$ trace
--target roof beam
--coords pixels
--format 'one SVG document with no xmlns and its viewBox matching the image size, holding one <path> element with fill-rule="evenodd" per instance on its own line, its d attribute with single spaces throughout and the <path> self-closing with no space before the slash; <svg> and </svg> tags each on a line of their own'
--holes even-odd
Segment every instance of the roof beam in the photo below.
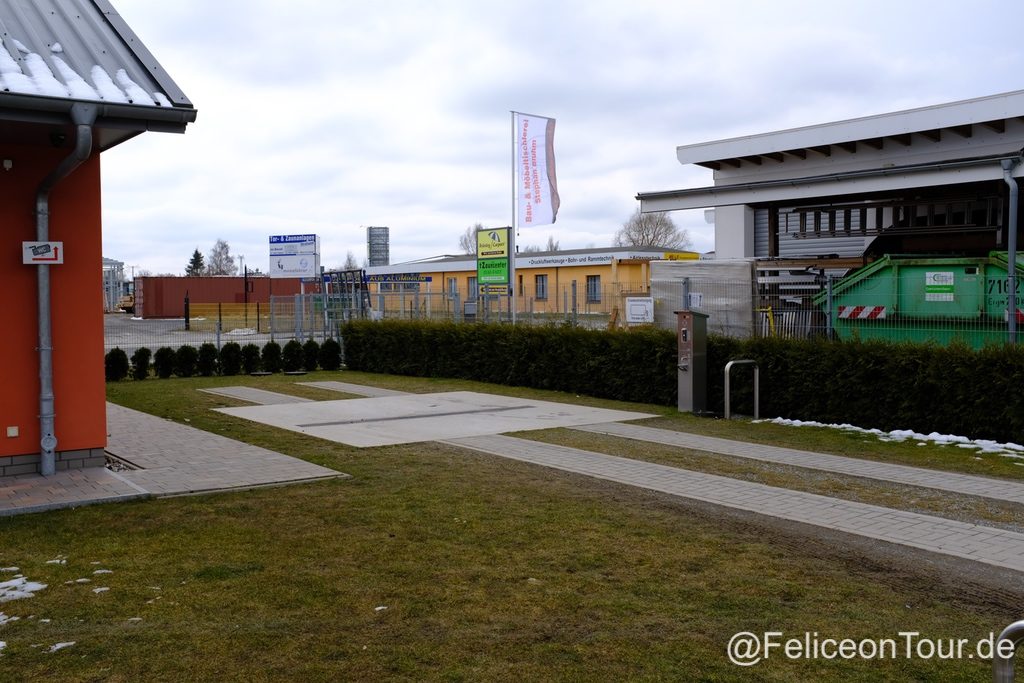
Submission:
<svg viewBox="0 0 1024 683">
<path fill-rule="evenodd" d="M 674 192 L 641 193 L 637 198 L 641 201 L 641 211 L 645 213 L 719 206 L 763 204 L 772 202 L 813 201 L 821 202 L 832 198 L 915 188 L 925 185 L 951 185 L 1002 179 L 1002 169 L 993 160 L 983 164 L 953 165 L 947 168 L 912 169 L 893 169 L 883 172 L 859 173 L 838 183 L 835 175 L 829 175 L 798 181 L 779 181 L 764 183 L 719 186 Z"/>
<path fill-rule="evenodd" d="M 992 121 L 982 122 L 981 126 L 982 125 L 1000 134 L 1005 132 L 1005 119 L 998 119 Z"/>
<path fill-rule="evenodd" d="M 742 160 L 738 159 L 723 159 L 718 162 L 723 165 L 727 165 L 737 169 L 742 166 Z"/>
<path fill-rule="evenodd" d="M 935 129 L 933 130 L 923 131 L 919 131 L 919 134 L 928 139 L 934 142 L 941 142 L 941 129 Z"/>
<path fill-rule="evenodd" d="M 866 145 L 876 150 L 882 150 L 884 146 L 884 138 L 880 137 L 878 138 L 874 138 L 862 140 L 861 142 Z"/>
<path fill-rule="evenodd" d="M 970 123 L 965 125 L 955 126 L 948 127 L 948 129 L 959 135 L 964 138 L 971 138 L 973 134 L 973 127 Z"/>
<path fill-rule="evenodd" d="M 905 147 L 909 147 L 911 144 L 912 134 L 908 133 L 902 134 L 889 136 L 889 139 L 893 140 L 898 143 Z"/>
<path fill-rule="evenodd" d="M 744 157 L 740 160 L 743 161 L 748 162 L 758 166 L 762 165 L 762 161 L 760 156 L 754 155 L 756 156 L 752 156 Z"/>
<path fill-rule="evenodd" d="M 765 153 L 760 156 L 768 158 L 780 163 L 784 161 L 784 157 L 782 153 Z"/>
<path fill-rule="evenodd" d="M 804 160 L 807 158 L 807 153 L 806 149 L 802 149 L 787 150 L 782 153 L 788 155 Z"/>
<path fill-rule="evenodd" d="M 723 166 L 719 163 L 714 161 L 709 161 L 705 162 L 701 162 L 696 164 L 696 165 L 710 169 L 716 171 L 720 170 Z"/>
<path fill-rule="evenodd" d="M 822 155 L 826 157 L 831 157 L 831 145 L 824 145 L 822 146 L 813 146 L 806 148 L 808 149 Z"/>
<path fill-rule="evenodd" d="M 851 141 L 849 142 L 845 142 L 835 143 L 835 147 L 836 146 L 850 153 L 856 153 L 857 149 L 856 150 L 857 141 Z"/>
</svg>

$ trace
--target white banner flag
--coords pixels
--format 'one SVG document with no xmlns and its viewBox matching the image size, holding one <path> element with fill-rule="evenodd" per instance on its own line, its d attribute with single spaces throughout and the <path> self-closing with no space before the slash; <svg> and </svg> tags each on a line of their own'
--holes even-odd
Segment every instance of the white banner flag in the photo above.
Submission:
<svg viewBox="0 0 1024 683">
<path fill-rule="evenodd" d="M 553 142 L 555 120 L 526 114 L 514 113 L 517 178 L 517 227 L 541 226 L 555 223 L 560 202 L 557 190 Z"/>
</svg>

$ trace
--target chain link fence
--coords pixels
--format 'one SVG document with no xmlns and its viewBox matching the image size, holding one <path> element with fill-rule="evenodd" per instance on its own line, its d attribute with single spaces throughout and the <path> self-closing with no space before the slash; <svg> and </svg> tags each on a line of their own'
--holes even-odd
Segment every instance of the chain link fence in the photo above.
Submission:
<svg viewBox="0 0 1024 683">
<path fill-rule="evenodd" d="M 522 290 L 514 301 L 507 290 L 426 292 L 407 287 L 378 292 L 324 295 L 318 294 L 272 297 L 270 303 L 235 304 L 223 303 L 191 304 L 186 318 L 143 320 L 123 314 L 106 314 L 106 349 L 119 347 L 129 353 L 142 346 L 152 349 L 213 343 L 219 347 L 229 341 L 262 345 L 269 341 L 339 338 L 341 326 L 350 319 L 428 320 L 464 323 L 478 322 L 580 326 L 600 330 L 647 323 L 675 330 L 677 310 L 692 309 L 708 315 L 708 332 L 735 337 L 862 339 L 945 344 L 962 343 L 975 348 L 1010 341 L 1006 271 L 969 265 L 924 264 L 920 268 L 882 269 L 873 274 L 848 276 L 842 271 L 811 270 L 788 272 L 761 268 L 749 279 L 699 277 L 597 286 L 592 282 L 570 282 L 549 291 Z M 1024 328 L 1024 298 L 1018 292 L 1013 323 Z M 643 316 L 633 316 L 638 305 Z"/>
</svg>

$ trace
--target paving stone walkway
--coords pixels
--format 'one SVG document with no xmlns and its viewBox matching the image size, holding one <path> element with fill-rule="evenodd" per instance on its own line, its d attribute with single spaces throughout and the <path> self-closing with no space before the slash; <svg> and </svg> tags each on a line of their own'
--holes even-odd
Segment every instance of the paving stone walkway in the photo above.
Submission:
<svg viewBox="0 0 1024 683">
<path fill-rule="evenodd" d="M 448 440 L 447 443 L 503 457 L 759 514 L 816 526 L 967 559 L 1024 572 L 1024 534 L 873 505 L 843 500 L 641 461 L 505 436 L 483 436 Z"/>
<path fill-rule="evenodd" d="M 22 475 L 0 479 L 0 517 L 39 512 L 49 510 L 97 503 L 118 502 L 151 497 L 150 493 L 125 479 L 120 474 L 97 467 L 78 470 L 61 471 L 46 479 L 36 474 Z"/>
<path fill-rule="evenodd" d="M 125 479 L 156 495 L 173 495 L 263 486 L 346 476 L 339 472 L 272 451 L 116 405 L 107 403 L 108 435 L 107 452 L 143 469 L 121 472 Z"/>
<path fill-rule="evenodd" d="M 623 423 L 606 423 L 573 428 L 578 430 L 702 451 L 859 477 L 1024 504 L 1024 483 L 848 457 L 831 455 L 719 438 Z"/>
<path fill-rule="evenodd" d="M 98 503 L 129 500 L 139 498 L 179 495 L 288 484 L 349 476 L 342 473 L 295 458 L 123 407 L 107 403 L 108 453 L 143 469 L 115 472 L 102 468 L 97 468 L 60 472 L 51 477 L 24 475 L 0 480 L 0 517 Z"/>
</svg>

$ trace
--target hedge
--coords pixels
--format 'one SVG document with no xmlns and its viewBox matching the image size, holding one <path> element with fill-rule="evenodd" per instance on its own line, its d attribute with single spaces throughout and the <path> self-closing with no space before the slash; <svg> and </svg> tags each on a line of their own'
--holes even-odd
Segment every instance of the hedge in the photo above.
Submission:
<svg viewBox="0 0 1024 683">
<path fill-rule="evenodd" d="M 936 432 L 1024 443 L 1024 347 L 996 346 L 977 351 L 965 347 L 854 341 L 798 340 L 763 338 L 742 340 L 711 335 L 707 347 L 708 374 L 707 403 L 711 412 L 723 410 L 723 367 L 730 359 L 756 359 L 760 370 L 762 416 L 854 424 L 862 427 Z M 648 328 L 615 331 L 589 330 L 564 326 L 519 326 L 393 321 L 352 321 L 343 327 L 346 366 L 353 370 L 416 376 L 461 378 L 500 384 L 549 389 L 634 402 L 675 405 L 677 388 L 676 339 L 672 331 Z M 737 412 L 751 413 L 751 368 L 739 367 L 734 372 L 732 405 Z"/>
<path fill-rule="evenodd" d="M 114 382 L 119 381 L 128 376 L 130 367 L 128 357 L 125 351 L 117 347 L 105 354 L 105 380 L 108 382 Z"/>
</svg>

